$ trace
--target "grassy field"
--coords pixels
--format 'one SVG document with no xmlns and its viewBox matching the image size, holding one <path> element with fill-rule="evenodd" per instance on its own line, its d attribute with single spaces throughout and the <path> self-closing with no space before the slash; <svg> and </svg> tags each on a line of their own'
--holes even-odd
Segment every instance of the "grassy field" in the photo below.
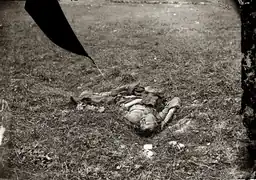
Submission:
<svg viewBox="0 0 256 180">
<path fill-rule="evenodd" d="M 0 55 L 1 59 L 0 74 L 0 98 L 8 102 L 10 108 L 1 112 L 1 122 L 6 128 L 4 143 L 0 148 L 0 178 L 13 179 L 70 179 L 132 179 L 137 180 L 178 179 L 236 179 L 244 175 L 249 171 L 245 149 L 245 130 L 240 120 L 235 117 L 239 109 L 241 92 L 240 85 L 240 23 L 237 15 L 233 9 L 219 4 L 217 1 L 208 1 L 204 4 L 195 3 L 179 4 L 131 4 L 113 3 L 102 0 L 83 0 L 79 1 L 62 1 L 62 7 L 69 21 L 85 48 L 109 79 L 102 79 L 97 70 L 92 67 L 88 60 L 61 50 L 49 41 L 23 9 L 24 2 L 0 2 Z M 162 133 L 150 138 L 143 138 L 136 135 L 133 130 L 127 127 L 114 105 L 106 107 L 105 113 L 96 113 L 88 111 L 78 111 L 68 105 L 70 95 L 77 97 L 82 91 L 90 89 L 96 92 L 106 91 L 121 85 L 139 80 L 142 84 L 164 89 L 166 98 L 181 97 L 182 106 L 175 119 L 169 124 L 170 128 L 180 119 L 187 117 L 192 121 L 184 133 L 175 133 L 167 129 Z M 153 144 L 154 155 L 152 159 L 148 159 L 142 155 L 143 144 Z M 179 150 L 169 145 L 170 140 L 185 144 L 185 149 Z"/>
</svg>

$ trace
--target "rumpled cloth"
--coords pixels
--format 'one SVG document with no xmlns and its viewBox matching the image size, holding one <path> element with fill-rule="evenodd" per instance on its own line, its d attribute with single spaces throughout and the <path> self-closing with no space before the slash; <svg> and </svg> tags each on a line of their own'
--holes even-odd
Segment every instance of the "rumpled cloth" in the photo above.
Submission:
<svg viewBox="0 0 256 180">
<path fill-rule="evenodd" d="M 91 108 L 91 105 L 98 106 L 105 104 L 116 104 L 119 106 L 124 118 L 130 123 L 139 129 L 143 132 L 153 132 L 159 125 L 161 121 L 163 121 L 166 116 L 171 108 L 179 108 L 180 104 L 180 99 L 175 99 L 171 101 L 171 105 L 167 103 L 163 95 L 163 91 L 153 88 L 149 86 L 143 87 L 138 83 L 134 83 L 119 87 L 109 92 L 95 93 L 89 90 L 82 92 L 77 101 L 72 96 L 72 101 L 76 102 L 79 107 L 89 107 L 90 105 L 90 110 L 98 108 Z"/>
</svg>

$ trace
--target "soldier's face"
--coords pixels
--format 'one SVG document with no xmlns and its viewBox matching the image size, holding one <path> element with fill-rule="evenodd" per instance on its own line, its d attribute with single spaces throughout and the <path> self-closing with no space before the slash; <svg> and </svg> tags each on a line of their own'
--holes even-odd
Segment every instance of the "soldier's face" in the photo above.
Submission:
<svg viewBox="0 0 256 180">
<path fill-rule="evenodd" d="M 145 131 L 146 130 L 153 131 L 155 128 L 157 124 L 156 123 L 156 119 L 154 115 L 152 114 L 148 114 L 144 117 L 146 118 L 142 121 L 141 122 L 140 126 L 141 130 Z"/>
</svg>

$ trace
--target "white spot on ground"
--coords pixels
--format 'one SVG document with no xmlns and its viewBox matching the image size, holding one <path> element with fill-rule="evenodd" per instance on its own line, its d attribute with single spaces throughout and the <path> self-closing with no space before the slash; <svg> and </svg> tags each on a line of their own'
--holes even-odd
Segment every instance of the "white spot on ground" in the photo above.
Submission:
<svg viewBox="0 0 256 180">
<path fill-rule="evenodd" d="M 180 150 L 186 147 L 185 146 L 185 145 L 181 143 L 179 143 L 176 141 L 171 141 L 167 144 L 171 145 L 171 146 L 176 148 Z"/>
<path fill-rule="evenodd" d="M 125 145 L 121 145 L 120 148 L 123 149 L 127 147 Z"/>
<path fill-rule="evenodd" d="M 154 152 L 149 150 L 145 150 L 143 153 L 145 157 L 146 156 L 148 158 L 152 158 L 154 154 Z"/>
<path fill-rule="evenodd" d="M 151 144 L 145 144 L 143 148 L 144 150 L 143 151 L 143 155 L 146 156 L 146 157 L 151 159 L 153 157 L 154 153 L 155 152 L 151 151 L 153 149 L 153 145 Z"/>
<path fill-rule="evenodd" d="M 176 4 L 176 5 L 173 6 L 175 7 L 181 7 L 181 5 L 180 4 Z"/>
<path fill-rule="evenodd" d="M 2 125 L 0 128 L 0 145 L 2 145 L 2 141 L 4 136 L 3 137 L 5 130 L 5 129 Z"/>
<path fill-rule="evenodd" d="M 151 150 L 153 147 L 153 145 L 151 144 L 145 144 L 144 146 L 144 150 Z"/>
</svg>

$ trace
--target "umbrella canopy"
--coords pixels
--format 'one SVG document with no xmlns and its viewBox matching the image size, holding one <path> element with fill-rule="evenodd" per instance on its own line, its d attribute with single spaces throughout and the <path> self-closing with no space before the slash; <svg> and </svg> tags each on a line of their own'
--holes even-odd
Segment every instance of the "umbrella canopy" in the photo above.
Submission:
<svg viewBox="0 0 256 180">
<path fill-rule="evenodd" d="M 79 55 L 85 56 L 92 60 L 93 64 L 95 64 L 91 57 L 88 54 L 84 49 L 83 47 L 76 36 L 67 20 L 62 10 L 58 1 L 59 0 L 27 0 L 25 4 L 25 9 L 28 13 L 33 19 L 40 28 L 51 41 L 60 47 L 66 50 Z"/>
</svg>

